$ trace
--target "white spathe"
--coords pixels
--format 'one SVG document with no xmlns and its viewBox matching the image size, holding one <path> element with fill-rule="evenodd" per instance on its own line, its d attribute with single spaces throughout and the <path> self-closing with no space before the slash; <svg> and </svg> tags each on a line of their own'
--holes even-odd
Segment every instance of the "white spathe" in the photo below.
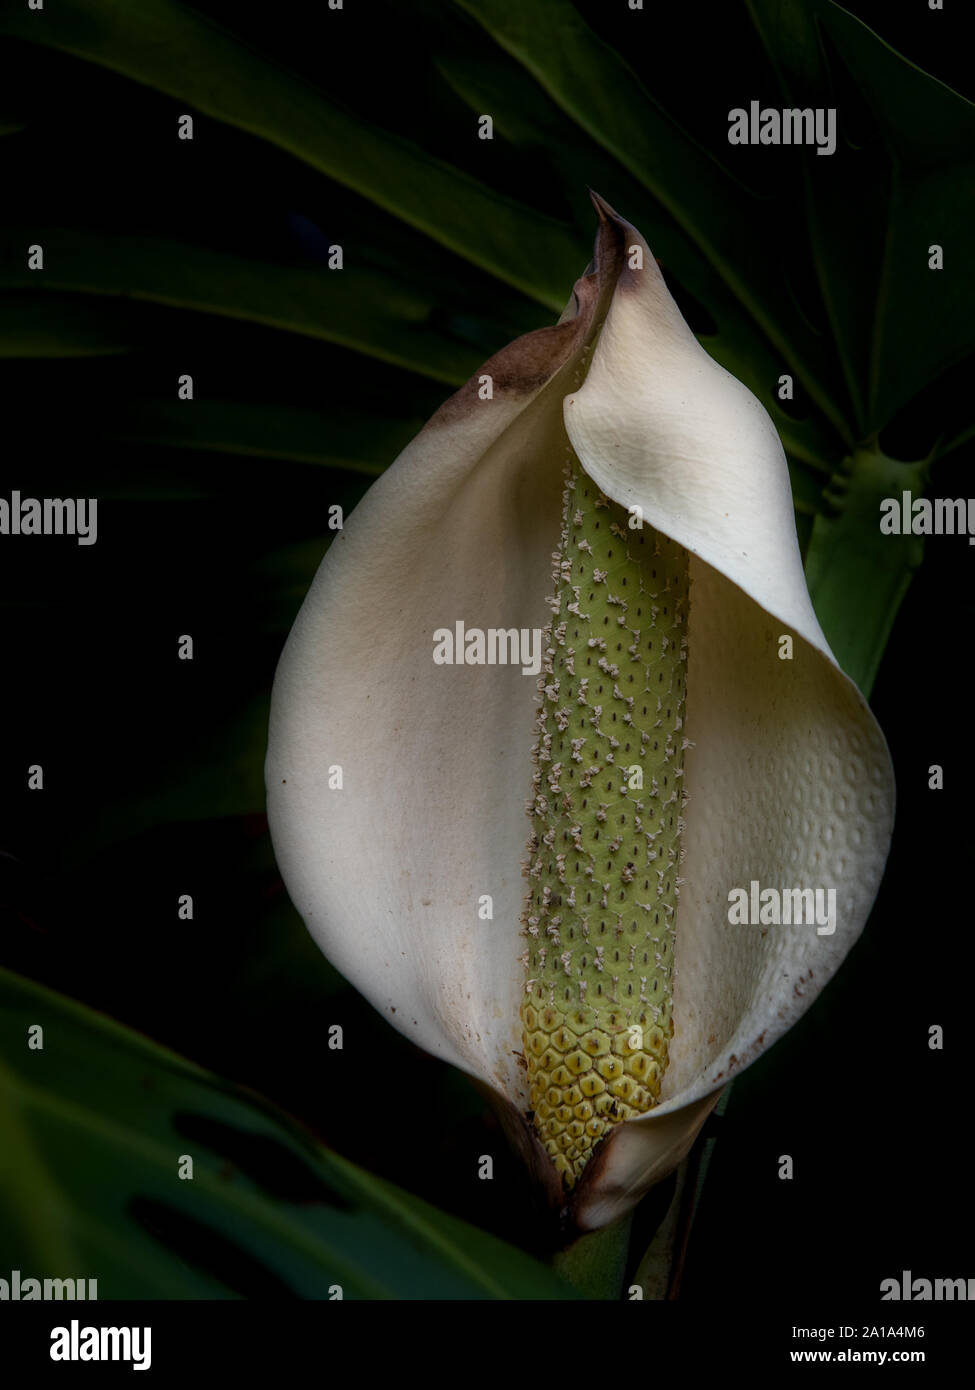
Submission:
<svg viewBox="0 0 975 1390">
<path fill-rule="evenodd" d="M 814 1000 L 858 937 L 877 892 L 893 827 L 894 783 L 887 745 L 863 697 L 836 665 L 814 614 L 803 577 L 785 458 L 773 424 L 755 397 L 704 352 L 684 322 L 641 235 L 597 199 L 600 222 L 594 265 L 577 283 L 572 306 L 559 324 L 517 340 L 493 358 L 440 410 L 356 507 L 322 563 L 282 655 L 274 686 L 267 767 L 268 811 L 277 860 L 293 901 L 328 959 L 396 1026 L 419 1045 L 468 1072 L 500 1099 L 508 1127 L 557 1203 L 554 1173 L 521 1117 L 528 1110 L 519 1011 L 525 983 L 521 927 L 537 682 L 517 666 L 435 665 L 433 632 L 462 620 L 467 628 L 544 628 L 568 444 L 604 493 L 689 549 L 691 582 L 687 716 L 685 864 L 676 926 L 674 1033 L 659 1106 L 643 1118 L 614 1127 L 572 1194 L 570 1221 L 582 1231 L 612 1222 L 683 1158 L 724 1084 L 780 1036 Z M 765 927 L 728 924 L 728 891 L 757 879 L 763 886 L 837 889 L 837 931 L 819 936 L 814 925 Z M 794 635 L 794 660 L 780 660 L 778 637 Z M 343 767 L 343 789 L 329 788 L 329 767 Z M 493 377 L 494 399 L 479 398 L 482 375 Z M 643 270 L 629 269 L 634 244 L 643 248 Z M 493 917 L 482 921 L 477 904 L 488 894 Z"/>
</svg>

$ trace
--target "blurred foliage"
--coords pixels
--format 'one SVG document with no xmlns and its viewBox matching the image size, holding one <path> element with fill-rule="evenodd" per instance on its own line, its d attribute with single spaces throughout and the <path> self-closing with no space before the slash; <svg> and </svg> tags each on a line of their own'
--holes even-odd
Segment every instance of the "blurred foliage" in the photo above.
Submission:
<svg viewBox="0 0 975 1390">
<path fill-rule="evenodd" d="M 572 1298 L 572 1292 L 544 1265 L 330 1154 L 279 1111 L 93 1012 L 0 970 L 0 1115 L 3 1125 L 0 1241 L 8 1267 L 36 1277 L 98 1278 L 98 1298 L 221 1297 L 390 1298 Z M 28 1041 L 42 1018 L 43 1045 Z"/>
<path fill-rule="evenodd" d="M 26 679 L 6 691 L 5 720 L 19 735 L 0 749 L 7 799 L 0 828 L 3 958 L 276 1099 L 347 1155 L 524 1246 L 541 1246 L 522 1178 L 491 1118 L 463 1079 L 418 1053 L 349 991 L 312 946 L 277 880 L 263 822 L 262 768 L 268 696 L 278 652 L 327 543 L 329 506 L 348 511 L 453 387 L 510 338 L 553 321 L 592 253 L 591 185 L 646 234 L 684 314 L 708 351 L 753 390 L 770 412 L 788 455 L 801 545 L 818 614 L 842 664 L 869 692 L 892 628 L 899 653 L 916 637 L 893 622 L 925 553 L 919 537 L 877 539 L 877 503 L 888 491 L 962 488 L 971 457 L 972 263 L 965 250 L 972 218 L 975 117 L 971 103 L 913 65 L 832 0 L 736 0 L 707 14 L 638 12 L 592 0 L 428 0 L 304 7 L 268 24 L 266 7 L 219 0 L 62 1 L 39 12 L 8 5 L 0 14 L 0 147 L 7 209 L 0 266 L 0 352 L 6 384 L 5 486 L 32 495 L 99 496 L 99 545 L 37 550 L 11 539 L 0 553 L 0 590 L 6 647 Z M 838 108 L 837 152 L 728 145 L 728 110 L 750 102 Z M 381 1046 L 404 1079 L 376 1119 L 353 1067 L 321 1084 L 323 1006 L 361 1050 Z M 43 799 L 24 789 L 24 760 L 48 769 Z M 472 1182 L 477 1154 L 496 1156 L 496 1182 Z M 176 922 L 175 901 L 190 891 L 198 904 L 194 923 Z M 175 661 L 177 637 L 193 633 L 195 661 Z M 429 1096 L 431 1122 L 417 1131 L 414 1095 Z M 30 244 L 45 246 L 44 274 L 26 269 Z M 929 271 L 927 247 L 945 246 L 945 270 Z M 481 113 L 494 115 L 494 140 L 476 138 Z M 181 375 L 193 375 L 194 401 L 176 398 Z M 777 399 L 782 374 L 794 377 L 795 400 Z M 193 141 L 176 138 L 183 115 L 195 120 Z M 333 245 L 343 246 L 343 270 L 327 268 Z"/>
<path fill-rule="evenodd" d="M 194 411 L 182 410 L 155 375 L 152 395 L 106 413 L 107 436 L 246 455 L 276 447 L 285 456 L 366 473 L 385 466 L 417 423 L 407 373 L 457 386 L 504 340 L 551 320 L 584 263 L 593 220 L 584 189 L 595 185 L 647 234 L 677 296 L 710 353 L 750 386 L 770 412 L 788 452 L 804 550 L 813 554 L 813 599 L 842 664 L 867 690 L 917 557 L 917 546 L 886 545 L 858 574 L 864 641 L 841 619 L 844 590 L 817 577 L 849 566 L 849 528 L 833 524 L 842 504 L 829 484 L 875 453 L 930 465 L 968 438 L 967 400 L 957 386 L 972 366 L 973 264 L 961 251 L 974 209 L 975 107 L 906 61 L 833 0 L 746 0 L 708 23 L 742 55 L 719 111 L 758 93 L 760 102 L 837 109 L 839 145 L 827 159 L 810 149 L 729 146 L 725 114 L 703 134 L 693 109 L 708 70 L 687 87 L 686 111 L 655 96 L 656 67 L 633 38 L 642 13 L 629 11 L 626 45 L 613 46 L 592 6 L 564 0 L 423 0 L 406 20 L 385 2 L 254 32 L 252 17 L 223 5 L 147 0 L 133 11 L 108 0 L 63 0 L 52 13 L 7 10 L 0 27 L 41 79 L 60 72 L 104 109 L 85 125 L 98 131 L 103 176 L 118 167 L 121 104 L 137 134 L 142 180 L 159 182 L 153 205 L 135 216 L 92 197 L 97 225 L 52 206 L 60 227 L 38 216 L 45 198 L 11 200 L 32 210 L 30 223 L 11 229 L 0 284 L 10 303 L 2 350 L 28 358 L 145 350 L 140 303 L 248 323 L 257 362 L 274 351 L 257 330 L 318 339 L 395 367 L 404 391 L 374 421 L 372 374 L 340 357 L 331 378 L 342 386 L 325 408 L 307 398 L 308 370 L 289 401 L 244 386 L 222 396 L 203 375 Z M 275 231 L 212 224 L 196 239 L 189 177 L 222 145 L 225 158 L 277 210 Z M 28 109 L 8 130 L 27 177 L 52 139 L 51 120 L 22 72 L 9 100 Z M 413 62 L 376 66 L 374 26 Z M 946 270 L 929 271 L 926 247 L 935 240 L 946 248 Z M 25 246 L 45 246 L 44 276 L 27 270 Z M 191 113 L 198 126 L 192 142 L 176 139 L 177 115 Z M 32 323 L 24 294 L 39 288 L 50 301 Z M 477 116 L 493 113 L 495 140 L 476 139 Z M 341 272 L 327 270 L 329 246 L 347 251 Z M 779 378 L 793 377 L 795 399 L 779 400 Z M 875 471 L 865 461 L 859 496 L 867 489 Z M 109 298 L 105 313 L 92 313 L 91 297 Z M 317 56 L 300 56 L 298 28 Z M 58 125 L 62 161 L 72 144 Z"/>
</svg>

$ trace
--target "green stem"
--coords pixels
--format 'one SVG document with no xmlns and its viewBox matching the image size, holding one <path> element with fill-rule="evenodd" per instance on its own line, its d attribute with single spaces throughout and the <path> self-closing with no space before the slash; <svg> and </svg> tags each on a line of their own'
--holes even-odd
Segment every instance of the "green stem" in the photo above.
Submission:
<svg viewBox="0 0 975 1390">
<path fill-rule="evenodd" d="M 628 1253 L 630 1234 L 633 1216 L 632 1210 L 615 1223 L 603 1229 L 581 1237 L 565 1249 L 556 1253 L 552 1260 L 553 1267 L 560 1276 L 588 1298 L 604 1300 L 616 1300 L 620 1298 Z"/>
</svg>

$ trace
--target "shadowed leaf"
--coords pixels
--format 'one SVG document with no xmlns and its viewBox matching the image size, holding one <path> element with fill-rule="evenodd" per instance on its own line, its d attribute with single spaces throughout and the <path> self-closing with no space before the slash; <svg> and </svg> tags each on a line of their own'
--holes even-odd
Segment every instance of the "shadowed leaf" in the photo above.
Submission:
<svg viewBox="0 0 975 1390">
<path fill-rule="evenodd" d="M 0 33 L 56 47 L 182 99 L 200 111 L 270 142 L 373 201 L 463 257 L 552 308 L 560 311 L 578 271 L 578 248 L 570 231 L 551 219 L 498 194 L 401 137 L 361 121 L 301 78 L 255 51 L 206 17 L 169 0 L 140 0 L 138 7 L 121 7 L 113 0 L 60 0 L 40 25 L 26 7 L 0 15 Z"/>
<path fill-rule="evenodd" d="M 325 1149 L 282 1112 L 114 1022 L 15 975 L 0 970 L 0 1113 L 5 1115 L 0 1230 L 11 1268 L 49 1272 L 51 1277 L 98 1278 L 98 1298 L 328 1297 L 336 1284 L 347 1298 L 573 1298 L 553 1273 L 527 1256 L 365 1172 Z M 39 1024 L 44 1030 L 43 1050 L 28 1049 L 28 1029 Z M 193 1159 L 192 1181 L 177 1176 L 185 1155 Z"/>
</svg>

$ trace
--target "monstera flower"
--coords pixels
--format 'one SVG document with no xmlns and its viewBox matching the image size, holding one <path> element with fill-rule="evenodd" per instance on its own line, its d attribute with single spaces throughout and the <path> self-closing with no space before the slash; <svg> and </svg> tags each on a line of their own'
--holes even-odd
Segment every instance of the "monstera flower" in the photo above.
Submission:
<svg viewBox="0 0 975 1390">
<path fill-rule="evenodd" d="M 596 253 L 560 322 L 511 342 L 446 403 L 362 500 L 332 544 L 297 619 L 276 673 L 267 764 L 269 818 L 278 862 L 293 901 L 328 959 L 409 1039 L 466 1072 L 490 1093 L 545 1195 L 571 1232 L 592 1231 L 616 1219 L 682 1160 L 723 1087 L 798 1020 L 837 969 L 864 926 L 885 865 L 893 816 L 893 775 L 885 742 L 861 694 L 836 664 L 814 614 L 801 568 L 786 461 L 772 422 L 752 394 L 705 353 L 684 321 L 642 236 L 598 198 Z"/>
</svg>

